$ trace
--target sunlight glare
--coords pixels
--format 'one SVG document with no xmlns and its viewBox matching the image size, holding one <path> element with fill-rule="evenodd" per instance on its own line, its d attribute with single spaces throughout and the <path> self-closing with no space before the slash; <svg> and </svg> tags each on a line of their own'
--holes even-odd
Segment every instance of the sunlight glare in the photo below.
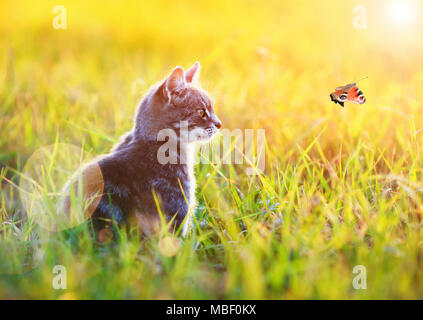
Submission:
<svg viewBox="0 0 423 320">
<path fill-rule="evenodd" d="M 410 23 L 414 18 L 414 14 L 416 11 L 415 5 L 411 1 L 401 0 L 395 0 L 388 4 L 388 13 L 390 21 L 393 23 L 402 25 Z"/>
</svg>

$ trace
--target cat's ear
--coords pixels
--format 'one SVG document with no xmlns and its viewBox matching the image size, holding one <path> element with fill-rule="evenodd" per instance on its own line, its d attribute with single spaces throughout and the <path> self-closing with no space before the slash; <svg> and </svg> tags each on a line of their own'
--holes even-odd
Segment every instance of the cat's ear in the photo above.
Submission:
<svg viewBox="0 0 423 320">
<path fill-rule="evenodd" d="M 189 83 L 197 81 L 199 76 L 200 67 L 200 63 L 197 61 L 192 67 L 185 72 L 185 80 Z"/>
<path fill-rule="evenodd" d="M 171 73 L 167 79 L 166 80 L 165 84 L 166 90 L 170 93 L 171 93 L 180 89 L 184 87 L 186 83 L 185 81 L 183 68 L 179 66 L 177 66 Z"/>
<path fill-rule="evenodd" d="M 165 81 L 164 81 L 160 87 L 160 91 L 161 91 L 164 98 L 170 102 L 171 100 L 172 93 L 176 92 L 181 89 L 186 85 L 183 68 L 179 66 L 177 66 L 171 73 Z"/>
</svg>

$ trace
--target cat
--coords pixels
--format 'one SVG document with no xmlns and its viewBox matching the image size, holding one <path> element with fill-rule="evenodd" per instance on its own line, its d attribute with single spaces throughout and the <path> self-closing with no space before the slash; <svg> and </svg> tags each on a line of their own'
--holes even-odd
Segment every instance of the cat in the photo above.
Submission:
<svg viewBox="0 0 423 320">
<path fill-rule="evenodd" d="M 100 168 L 102 179 L 102 194 L 91 217 L 94 228 L 100 238 L 111 233 L 100 233 L 110 228 L 110 221 L 113 220 L 119 225 L 136 223 L 143 234 L 150 234 L 160 226 L 160 218 L 157 204 L 166 220 L 174 231 L 181 227 L 183 236 L 187 233 L 190 223 L 189 216 L 196 204 L 195 194 L 196 182 L 193 170 L 194 143 L 210 141 L 218 133 L 222 125 L 214 111 L 213 101 L 208 94 L 195 83 L 200 71 L 200 65 L 197 61 L 192 67 L 185 71 L 180 65 L 173 69 L 168 77 L 151 88 L 139 104 L 133 127 L 109 153 L 86 168 Z M 175 134 L 178 145 L 175 163 L 164 162 L 158 156 L 160 149 L 169 139 L 157 139 L 162 131 L 170 128 Z M 184 122 L 188 127 L 188 139 L 183 139 L 180 130 Z M 93 189 L 87 192 L 93 194 Z"/>
</svg>

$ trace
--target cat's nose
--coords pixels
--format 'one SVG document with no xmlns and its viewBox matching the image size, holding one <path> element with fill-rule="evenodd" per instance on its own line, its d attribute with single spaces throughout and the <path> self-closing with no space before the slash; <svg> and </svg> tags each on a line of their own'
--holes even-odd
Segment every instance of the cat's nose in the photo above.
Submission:
<svg viewBox="0 0 423 320">
<path fill-rule="evenodd" d="M 212 112 L 211 119 L 212 121 L 215 126 L 219 129 L 222 127 L 222 124 L 218 117 L 213 113 Z"/>
<path fill-rule="evenodd" d="M 214 122 L 215 126 L 219 129 L 222 127 L 222 124 L 220 120 L 218 119 L 217 118 Z"/>
</svg>

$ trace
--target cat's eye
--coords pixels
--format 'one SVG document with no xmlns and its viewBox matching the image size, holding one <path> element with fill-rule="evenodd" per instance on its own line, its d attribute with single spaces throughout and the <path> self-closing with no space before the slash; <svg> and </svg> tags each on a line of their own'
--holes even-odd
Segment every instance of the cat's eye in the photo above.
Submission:
<svg viewBox="0 0 423 320">
<path fill-rule="evenodd" d="M 204 117 L 206 115 L 206 111 L 203 109 L 199 109 L 201 110 L 198 110 L 199 115 L 202 117 Z"/>
</svg>

